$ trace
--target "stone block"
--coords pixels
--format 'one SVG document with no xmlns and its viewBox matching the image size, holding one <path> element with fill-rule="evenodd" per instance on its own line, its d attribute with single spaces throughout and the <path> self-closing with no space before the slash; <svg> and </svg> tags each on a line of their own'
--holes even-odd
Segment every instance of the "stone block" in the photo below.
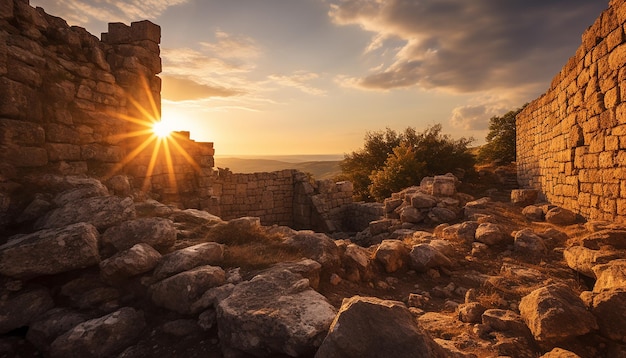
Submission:
<svg viewBox="0 0 626 358">
<path fill-rule="evenodd" d="M 130 43 L 131 39 L 131 27 L 122 23 L 117 22 L 113 23 L 108 23 L 108 33 L 102 33 L 102 40 L 107 43 L 112 44 L 119 44 Z"/>
<path fill-rule="evenodd" d="M 161 34 L 161 30 L 160 26 L 153 23 L 147 20 L 136 22 L 131 22 L 131 39 L 134 41 L 148 40 L 152 41 L 156 43 L 160 43 Z"/>
</svg>

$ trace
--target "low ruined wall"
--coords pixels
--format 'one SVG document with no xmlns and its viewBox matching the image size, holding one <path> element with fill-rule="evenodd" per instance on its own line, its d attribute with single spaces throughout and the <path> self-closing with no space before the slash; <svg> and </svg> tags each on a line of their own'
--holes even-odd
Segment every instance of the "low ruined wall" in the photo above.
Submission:
<svg viewBox="0 0 626 358">
<path fill-rule="evenodd" d="M 626 0 L 612 0 L 608 8 L 582 36 L 582 43 L 575 54 L 555 77 L 548 91 L 530 104 L 517 116 L 517 151 L 518 181 L 522 187 L 538 189 L 549 202 L 568 208 L 590 219 L 626 221 L 626 39 L 624 28 L 626 21 Z"/>
</svg>

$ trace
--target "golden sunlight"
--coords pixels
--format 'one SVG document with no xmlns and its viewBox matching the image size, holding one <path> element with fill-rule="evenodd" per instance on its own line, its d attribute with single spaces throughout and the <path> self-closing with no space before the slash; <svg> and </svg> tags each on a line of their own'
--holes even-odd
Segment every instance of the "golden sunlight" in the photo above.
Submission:
<svg viewBox="0 0 626 358">
<path fill-rule="evenodd" d="M 152 129 L 155 135 L 160 138 L 165 138 L 169 137 L 172 131 L 170 127 L 167 123 L 162 121 L 157 121 L 159 122 L 155 122 L 152 126 Z"/>
</svg>

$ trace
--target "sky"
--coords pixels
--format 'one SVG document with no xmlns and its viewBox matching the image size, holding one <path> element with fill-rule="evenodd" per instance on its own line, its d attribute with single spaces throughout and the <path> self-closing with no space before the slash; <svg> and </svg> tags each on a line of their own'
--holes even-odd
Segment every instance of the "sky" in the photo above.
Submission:
<svg viewBox="0 0 626 358">
<path fill-rule="evenodd" d="M 484 143 L 490 118 L 518 108 L 544 93 L 552 80 L 580 45 L 582 32 L 609 6 L 607 0 L 143 0 L 30 0 L 31 6 L 41 6 L 50 14 L 64 18 L 69 24 L 83 27 L 96 36 L 107 31 L 107 23 L 149 20 L 161 26 L 162 88 L 162 120 L 176 130 L 188 130 L 195 141 L 214 142 L 217 155 L 266 155 L 345 154 L 362 148 L 366 132 L 390 128 L 400 132 L 410 126 L 420 131 L 435 124 L 442 124 L 444 133 L 454 138 L 473 137 L 475 146 Z"/>
</svg>

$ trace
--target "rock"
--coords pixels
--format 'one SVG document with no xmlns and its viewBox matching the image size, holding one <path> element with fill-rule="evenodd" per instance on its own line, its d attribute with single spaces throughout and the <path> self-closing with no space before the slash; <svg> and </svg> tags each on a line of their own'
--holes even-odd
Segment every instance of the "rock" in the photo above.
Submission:
<svg viewBox="0 0 626 358">
<path fill-rule="evenodd" d="M 158 306 L 183 314 L 197 313 L 192 311 L 192 306 L 209 288 L 220 286 L 225 283 L 225 273 L 222 268 L 213 266 L 206 265 L 195 268 L 191 270 L 180 273 L 151 285 L 148 291 L 153 302 Z"/>
<path fill-rule="evenodd" d="M 334 241 L 325 234 L 321 233 L 315 233 L 311 231 L 300 231 L 297 235 L 286 238 L 283 242 L 284 245 L 298 249 L 305 257 L 319 262 L 322 266 L 322 270 L 329 272 L 335 271 L 340 265 L 340 260 L 339 251 Z"/>
<path fill-rule="evenodd" d="M 621 250 L 626 250 L 626 230 L 610 229 L 612 230 L 604 230 L 593 233 L 586 237 L 581 240 L 581 245 L 587 248 L 597 250 L 601 249 L 604 246 L 611 246 L 616 249 Z"/>
<path fill-rule="evenodd" d="M 195 320 L 189 319 L 177 319 L 179 320 L 170 321 L 165 323 L 160 327 L 163 332 L 175 336 L 180 337 L 184 337 L 192 334 L 196 332 L 200 331 L 201 328 Z"/>
<path fill-rule="evenodd" d="M 217 306 L 220 302 L 230 296 L 234 290 L 235 285 L 231 283 L 226 283 L 226 284 L 206 290 L 202 296 L 191 305 L 190 312 L 199 312 L 208 308 L 212 308 Z"/>
<path fill-rule="evenodd" d="M 517 206 L 523 207 L 534 204 L 538 197 L 538 191 L 534 189 L 515 189 L 511 191 L 511 203 Z"/>
<path fill-rule="evenodd" d="M 445 357 L 452 358 L 477 358 L 475 354 L 469 353 L 465 353 L 461 351 L 456 347 L 452 341 L 436 338 L 433 340 L 440 346 L 444 353 Z"/>
<path fill-rule="evenodd" d="M 540 358 L 581 358 L 580 356 L 570 351 L 560 348 L 555 348 L 541 356 Z"/>
<path fill-rule="evenodd" d="M 407 304 L 409 307 L 420 308 L 425 308 L 425 307 L 430 301 L 430 296 L 427 294 L 423 294 L 425 295 L 420 294 L 410 293 L 407 300 Z"/>
<path fill-rule="evenodd" d="M 205 211 L 194 209 L 184 209 L 186 210 L 178 211 L 174 212 L 170 217 L 174 222 L 183 222 L 196 224 L 201 225 L 205 225 L 209 227 L 214 226 L 221 223 L 225 223 L 222 219 Z"/>
<path fill-rule="evenodd" d="M 116 283 L 127 278 L 147 272 L 153 269 L 157 264 L 161 258 L 161 254 L 149 245 L 144 243 L 140 243 L 135 245 L 128 250 L 122 251 L 107 259 L 100 262 L 100 272 L 104 281 L 110 283 Z"/>
<path fill-rule="evenodd" d="M 430 221 L 436 224 L 453 222 L 456 218 L 456 213 L 449 209 L 441 207 L 436 207 L 431 209 L 427 215 Z"/>
<path fill-rule="evenodd" d="M 489 245 L 496 245 L 501 243 L 506 240 L 506 237 L 499 225 L 491 223 L 482 223 L 478 225 L 475 234 L 475 240 L 482 243 Z"/>
<path fill-rule="evenodd" d="M 447 314 L 435 312 L 425 312 L 417 318 L 419 326 L 432 336 L 437 337 L 441 337 L 449 334 L 450 331 L 457 330 L 461 330 L 462 324 L 455 317 Z"/>
<path fill-rule="evenodd" d="M 172 207 L 161 203 L 155 200 L 150 199 L 145 201 L 135 203 L 136 212 L 138 217 L 168 217 L 174 213 L 175 209 Z"/>
<path fill-rule="evenodd" d="M 426 272 L 429 268 L 446 267 L 451 267 L 452 263 L 449 258 L 428 244 L 414 245 L 409 255 L 411 262 L 411 267 L 418 272 Z"/>
<path fill-rule="evenodd" d="M 99 318 L 93 319 L 79 324 L 64 334 L 54 340 L 50 348 L 50 357 L 109 357 L 117 354 L 137 340 L 146 326 L 143 313 L 132 308 L 125 307 L 117 311 Z"/>
<path fill-rule="evenodd" d="M 453 196 L 456 192 L 456 184 L 458 183 L 458 179 L 452 174 L 448 174 L 446 175 L 439 175 L 434 177 L 432 182 L 431 191 L 432 189 L 431 195 L 438 197 L 446 197 Z"/>
<path fill-rule="evenodd" d="M 475 220 L 475 217 L 483 213 L 485 209 L 487 209 L 489 205 L 492 201 L 489 197 L 484 197 L 477 200 L 467 202 L 463 208 L 465 218 L 472 220 Z"/>
<path fill-rule="evenodd" d="M 465 222 L 453 225 L 447 227 L 442 230 L 442 235 L 444 239 L 452 241 L 470 244 L 474 241 L 476 231 L 479 225 L 479 223 L 475 221 L 465 221 Z"/>
<path fill-rule="evenodd" d="M 259 217 L 243 217 L 234 219 L 228 221 L 228 226 L 236 230 L 242 230 L 247 231 L 257 229 L 261 227 L 261 222 Z"/>
<path fill-rule="evenodd" d="M 53 308 L 38 318 L 38 320 L 30 325 L 26 335 L 26 339 L 41 351 L 47 353 L 53 341 L 62 334 L 88 319 L 86 315 L 67 308 Z"/>
<path fill-rule="evenodd" d="M 487 309 L 482 315 L 482 323 L 493 330 L 503 332 L 511 332 L 518 335 L 527 335 L 529 332 L 520 315 L 510 310 L 496 309 Z"/>
<path fill-rule="evenodd" d="M 319 358 L 360 357 L 413 357 L 445 357 L 444 351 L 418 326 L 410 312 L 402 302 L 382 300 L 376 298 L 355 296 L 344 300 L 338 314 L 332 323 L 329 332 L 315 356 Z"/>
<path fill-rule="evenodd" d="M 386 214 L 393 213 L 403 202 L 403 200 L 399 198 L 388 198 L 384 200 L 383 205 L 383 212 Z"/>
<path fill-rule="evenodd" d="M 587 310 L 582 301 L 569 287 L 561 284 L 553 284 L 535 290 L 521 300 L 519 307 L 521 315 L 537 341 L 552 343 L 583 335 L 598 328 L 595 317 Z"/>
<path fill-rule="evenodd" d="M 318 262 L 310 259 L 304 259 L 297 262 L 284 262 L 276 264 L 270 268 L 267 272 L 278 270 L 279 271 L 286 270 L 293 273 L 299 274 L 305 278 L 309 280 L 309 284 L 313 289 L 317 290 L 320 282 L 321 266 Z"/>
<path fill-rule="evenodd" d="M 105 197 L 109 195 L 108 189 L 100 182 L 96 180 L 90 181 L 84 184 L 62 192 L 58 194 L 54 197 L 53 202 L 57 207 L 61 207 L 83 199 L 97 197 Z"/>
<path fill-rule="evenodd" d="M 624 289 L 626 286 L 626 259 L 612 260 L 608 264 L 597 265 L 593 267 L 593 271 L 597 279 L 593 288 L 593 292 L 597 293 L 617 289 Z"/>
<path fill-rule="evenodd" d="M 625 286 L 622 286 L 620 291 L 614 290 L 601 292 L 595 295 L 593 299 L 592 312 L 596 318 L 599 326 L 600 331 L 604 337 L 616 341 L 620 341 L 626 344 L 626 312 L 624 309 L 626 306 L 626 291 L 623 290 Z"/>
<path fill-rule="evenodd" d="M 258 357 L 267 357 L 283 354 L 291 356 L 302 356 L 313 355 L 321 343 L 336 313 L 335 309 L 322 295 L 311 289 L 307 279 L 286 270 L 258 274 L 250 280 L 237 285 L 230 296 L 219 303 L 217 307 L 217 320 L 221 343 L 225 346 Z"/>
<path fill-rule="evenodd" d="M 61 228 L 69 225 L 83 222 L 92 224 L 99 230 L 103 230 L 127 220 L 133 220 L 136 214 L 133 202 L 131 198 L 127 198 L 123 199 L 115 196 L 107 197 L 93 197 L 79 200 L 65 205 L 52 211 L 38 221 L 34 226 L 38 229 Z"/>
<path fill-rule="evenodd" d="M 431 195 L 419 192 L 413 194 L 409 196 L 411 206 L 417 209 L 429 209 L 435 207 L 437 204 L 437 198 Z"/>
<path fill-rule="evenodd" d="M 551 209 L 545 214 L 545 218 L 546 222 L 556 225 L 565 226 L 574 224 L 577 220 L 577 215 L 571 211 L 560 207 L 556 207 Z"/>
<path fill-rule="evenodd" d="M 222 263 L 224 256 L 224 245 L 213 242 L 208 242 L 187 247 L 170 253 L 163 256 L 156 267 L 153 274 L 154 280 L 160 280 L 178 273 L 192 269 L 199 266 L 208 265 L 218 265 Z"/>
<path fill-rule="evenodd" d="M 470 303 L 466 303 L 459 305 L 457 309 L 458 311 L 458 317 L 461 322 L 468 323 L 482 323 L 482 316 L 486 309 L 483 305 L 477 302 L 472 302 Z"/>
<path fill-rule="evenodd" d="M 139 243 L 146 243 L 158 251 L 163 253 L 170 249 L 174 244 L 176 240 L 176 229 L 171 220 L 157 217 L 152 218 L 142 218 L 121 223 L 106 230 L 102 236 L 103 243 L 112 245 L 118 250 L 126 250 Z"/>
<path fill-rule="evenodd" d="M 542 208 L 538 206 L 532 205 L 528 205 L 522 210 L 522 214 L 529 220 L 532 221 L 536 221 L 538 222 L 543 221 L 544 217 L 544 213 Z"/>
<path fill-rule="evenodd" d="M 626 257 L 626 253 L 617 251 L 601 250 L 594 250 L 581 246 L 572 246 L 564 250 L 563 253 L 564 258 L 568 266 L 572 269 L 588 277 L 597 278 L 592 268 L 597 265 L 607 263 L 613 260 Z"/>
<path fill-rule="evenodd" d="M 542 238 L 536 234 L 530 229 L 524 229 L 515 233 L 514 238 L 514 252 L 518 254 L 526 260 L 535 260 L 539 259 L 547 254 L 547 248 Z"/>
<path fill-rule="evenodd" d="M 116 175 L 106 180 L 106 185 L 115 195 L 123 197 L 131 195 L 131 185 L 128 176 L 124 175 Z"/>
<path fill-rule="evenodd" d="M 4 334 L 18 328 L 28 325 L 38 319 L 40 315 L 51 309 L 54 305 L 52 298 L 47 289 L 40 288 L 15 292 L 17 293 L 2 295 L 0 302 L 0 334 Z"/>
<path fill-rule="evenodd" d="M 370 280 L 373 275 L 373 270 L 371 266 L 370 253 L 365 249 L 355 244 L 348 244 L 344 254 L 343 266 L 345 271 L 345 278 L 353 282 L 366 281 Z"/>
<path fill-rule="evenodd" d="M 102 282 L 99 274 L 86 274 L 66 283 L 61 288 L 61 295 L 67 297 L 72 306 L 80 309 L 103 308 L 108 308 L 117 304 L 117 301 L 120 296 L 118 289 L 111 287 Z"/>
<path fill-rule="evenodd" d="M 409 260 L 409 251 L 401 240 L 383 240 L 376 250 L 374 255 L 375 259 L 383 265 L 386 272 L 391 273 L 395 272 L 404 267 Z"/>
<path fill-rule="evenodd" d="M 400 212 L 400 221 L 403 222 L 411 223 L 416 224 L 420 223 L 424 220 L 424 216 L 419 210 L 415 208 L 410 206 L 405 206 L 407 207 L 402 208 Z"/>
<path fill-rule="evenodd" d="M 392 224 L 392 220 L 386 219 L 380 219 L 382 220 L 378 220 L 370 222 L 369 225 L 370 232 L 372 235 L 376 235 L 384 233 L 390 228 Z"/>
<path fill-rule="evenodd" d="M 198 325 L 202 330 L 207 331 L 216 326 L 217 322 L 217 315 L 215 310 L 213 309 L 207 309 L 207 310 L 201 313 L 198 317 Z"/>
<path fill-rule="evenodd" d="M 85 223 L 79 223 L 56 229 L 42 230 L 31 234 L 9 238 L 8 242 L 0 247 L 0 273 L 7 276 L 18 278 L 31 278 L 43 275 L 50 275 L 87 267 L 98 264 L 100 260 L 98 249 L 98 232 L 93 225 Z"/>
</svg>

